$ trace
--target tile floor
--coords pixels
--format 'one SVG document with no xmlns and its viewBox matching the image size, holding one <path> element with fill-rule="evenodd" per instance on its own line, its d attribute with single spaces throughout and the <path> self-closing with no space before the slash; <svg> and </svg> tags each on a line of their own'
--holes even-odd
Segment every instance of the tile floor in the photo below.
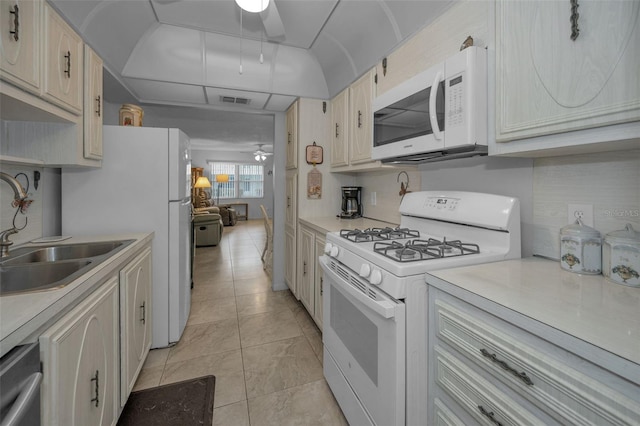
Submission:
<svg viewBox="0 0 640 426">
<path fill-rule="evenodd" d="M 191 313 L 182 338 L 175 346 L 151 351 L 134 388 L 138 390 L 211 374 L 216 376 L 213 420 L 214 426 L 305 425 L 347 425 L 346 421 L 323 377 L 322 366 L 322 334 L 305 309 L 289 291 L 272 292 L 269 277 L 264 273 L 260 257 L 266 239 L 263 220 L 240 221 L 233 227 L 225 227 L 220 246 L 196 248 Z"/>
</svg>

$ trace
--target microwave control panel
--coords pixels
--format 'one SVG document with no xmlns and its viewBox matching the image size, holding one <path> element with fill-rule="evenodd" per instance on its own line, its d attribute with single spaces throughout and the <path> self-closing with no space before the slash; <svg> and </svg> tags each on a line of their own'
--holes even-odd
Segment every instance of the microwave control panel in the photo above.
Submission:
<svg viewBox="0 0 640 426">
<path fill-rule="evenodd" d="M 448 100 L 447 117 L 447 123 L 448 127 L 460 126 L 464 124 L 464 93 L 465 79 L 464 72 L 456 77 L 449 79 L 446 89 L 448 92 L 446 98 Z"/>
</svg>

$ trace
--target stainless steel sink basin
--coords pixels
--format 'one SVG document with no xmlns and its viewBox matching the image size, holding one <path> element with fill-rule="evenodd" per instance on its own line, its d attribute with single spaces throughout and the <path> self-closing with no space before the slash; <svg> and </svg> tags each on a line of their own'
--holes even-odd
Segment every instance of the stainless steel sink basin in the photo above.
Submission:
<svg viewBox="0 0 640 426">
<path fill-rule="evenodd" d="M 12 250 L 9 256 L 0 260 L 0 296 L 37 291 L 51 290 L 64 287 L 80 276 L 92 269 L 134 241 L 135 240 L 117 240 L 119 241 L 98 242 L 22 247 Z"/>
<path fill-rule="evenodd" d="M 56 263 L 52 262 L 13 266 L 0 266 L 0 295 L 5 295 L 28 292 L 48 290 L 64 287 L 93 266 L 91 260 L 77 260 Z"/>
<path fill-rule="evenodd" d="M 4 266 L 38 262 L 53 262 L 65 260 L 79 259 L 100 256 L 109 253 L 122 246 L 129 241 L 111 241 L 109 242 L 83 243 L 79 244 L 62 245 L 42 247 L 29 247 L 19 248 L 12 251 L 9 258 L 0 262 Z"/>
</svg>

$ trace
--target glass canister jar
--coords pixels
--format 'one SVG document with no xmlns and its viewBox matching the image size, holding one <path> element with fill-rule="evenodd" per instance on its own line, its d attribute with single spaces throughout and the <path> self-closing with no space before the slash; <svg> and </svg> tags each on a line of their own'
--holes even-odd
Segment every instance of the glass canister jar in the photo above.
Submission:
<svg viewBox="0 0 640 426">
<path fill-rule="evenodd" d="M 586 274 L 600 274 L 602 271 L 602 241 L 601 234 L 595 229 L 585 225 L 579 219 L 574 223 L 561 228 L 560 237 L 560 243 L 561 257 L 560 262 L 562 268 L 571 272 Z"/>
<path fill-rule="evenodd" d="M 640 232 L 634 230 L 632 224 L 627 224 L 625 229 L 608 233 L 605 237 L 603 247 L 603 274 L 611 281 L 624 285 L 640 287 Z"/>
</svg>

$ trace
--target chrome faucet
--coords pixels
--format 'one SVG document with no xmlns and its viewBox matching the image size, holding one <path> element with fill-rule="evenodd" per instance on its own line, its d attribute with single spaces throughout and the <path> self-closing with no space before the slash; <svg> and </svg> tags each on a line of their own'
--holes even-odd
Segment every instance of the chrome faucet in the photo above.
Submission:
<svg viewBox="0 0 640 426">
<path fill-rule="evenodd" d="M 22 207 L 23 202 L 27 200 L 27 194 L 18 180 L 6 173 L 0 171 L 0 179 L 8 183 L 14 192 L 14 201 L 13 205 L 16 207 Z M 0 258 L 8 256 L 9 252 L 9 247 L 14 243 L 7 238 L 11 235 L 19 232 L 14 223 L 12 228 L 0 232 Z"/>
</svg>

